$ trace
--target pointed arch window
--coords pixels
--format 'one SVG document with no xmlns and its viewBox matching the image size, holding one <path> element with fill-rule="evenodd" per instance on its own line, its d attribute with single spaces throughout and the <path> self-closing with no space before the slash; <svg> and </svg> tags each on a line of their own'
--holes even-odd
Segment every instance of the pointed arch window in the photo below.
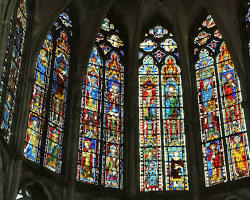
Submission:
<svg viewBox="0 0 250 200">
<path fill-rule="evenodd" d="M 167 28 L 160 25 L 156 25 L 145 34 L 144 40 L 140 44 L 138 77 L 139 81 L 139 127 L 140 161 L 140 191 L 169 191 L 174 190 L 185 191 L 189 190 L 188 181 L 185 135 L 184 130 L 184 118 L 181 73 L 181 68 L 179 65 L 179 56 L 177 44 L 172 33 Z"/>
<path fill-rule="evenodd" d="M 67 95 L 69 76 L 69 72 L 71 65 L 71 51 L 72 29 L 72 24 L 67 11 L 61 14 L 54 24 L 43 44 L 41 49 L 37 58 L 34 78 L 35 80 L 31 97 L 29 117 L 25 143 L 24 156 L 29 160 L 38 163 L 43 166 L 54 172 L 59 173 L 61 172 L 62 158 L 62 153 L 64 132 L 66 111 Z"/>
<path fill-rule="evenodd" d="M 249 150 L 247 133 L 245 121 L 244 111 L 242 107 L 242 98 L 239 78 L 227 47 L 211 15 L 209 15 L 202 23 L 194 40 L 194 52 L 198 99 L 200 117 L 202 146 L 205 178 L 205 185 L 208 187 L 217 184 L 226 182 L 230 176 L 230 180 L 235 180 L 249 176 Z"/>
<path fill-rule="evenodd" d="M 84 78 L 84 83 L 82 91 L 82 106 L 80 122 L 79 148 L 77 170 L 77 180 L 86 183 L 121 189 L 123 188 L 123 133 L 124 77 L 124 44 L 120 36 L 119 30 L 111 23 L 109 19 L 105 18 L 102 24 L 90 56 L 87 71 L 87 73 Z"/>
<path fill-rule="evenodd" d="M 22 60 L 24 45 L 25 41 L 27 18 L 27 4 L 26 0 L 19 0 L 16 4 L 14 11 L 14 13 L 11 18 L 11 22 L 9 25 L 9 33 L 6 46 L 3 67 L 2 75 L 0 85 L 0 127 L 4 135 L 2 136 L 6 139 L 7 143 L 12 130 L 12 124 L 16 101 L 17 91 Z"/>
</svg>

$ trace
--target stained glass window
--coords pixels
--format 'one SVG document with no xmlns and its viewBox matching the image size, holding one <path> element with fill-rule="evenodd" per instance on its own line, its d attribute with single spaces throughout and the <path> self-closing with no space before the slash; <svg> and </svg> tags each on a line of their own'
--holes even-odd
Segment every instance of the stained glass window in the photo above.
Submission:
<svg viewBox="0 0 250 200">
<path fill-rule="evenodd" d="M 139 60 L 140 65 L 138 73 L 139 75 L 139 107 L 140 161 L 140 190 L 143 191 L 185 191 L 189 190 L 188 181 L 186 150 L 184 127 L 183 100 L 182 95 L 181 68 L 179 65 L 179 56 L 177 44 L 172 33 L 167 29 L 160 25 L 156 25 L 145 34 L 144 40 L 140 43 Z"/>
<path fill-rule="evenodd" d="M 67 98 L 67 92 L 69 75 L 71 50 L 70 45 L 72 38 L 72 24 L 66 11 L 59 16 L 52 29 L 48 34 L 44 42 L 37 58 L 34 78 L 35 82 L 33 88 L 30 106 L 29 119 L 27 130 L 25 143 L 24 156 L 29 160 L 37 163 L 41 163 L 45 167 L 56 173 L 60 173 L 62 161 L 62 149 L 65 120 L 65 114 Z"/>
<path fill-rule="evenodd" d="M 202 23 L 199 28 L 199 32 L 194 39 L 194 50 L 197 87 L 201 129 L 201 133 L 203 156 L 205 179 L 205 186 L 210 186 L 228 181 L 227 173 L 232 181 L 249 176 L 249 167 L 250 163 L 249 154 L 249 150 L 244 113 L 241 103 L 242 99 L 241 95 L 240 82 L 228 49 L 212 17 L 209 15 Z"/>
<path fill-rule="evenodd" d="M 18 82 L 19 82 L 19 73 L 21 68 L 23 51 L 24 46 L 26 29 L 27 9 L 27 2 L 24 0 L 19 0 L 16 5 L 13 16 L 12 15 L 11 22 L 9 25 L 9 34 L 5 51 L 5 56 L 3 66 L 3 70 L 0 85 L 0 127 L 3 131 L 5 133 L 4 137 L 8 143 L 12 126 L 13 116 L 15 108 L 16 99 Z"/>
<path fill-rule="evenodd" d="M 124 71 L 124 44 L 120 36 L 119 31 L 106 17 L 102 24 L 90 56 L 86 75 L 84 78 L 84 83 L 82 91 L 82 106 L 80 124 L 79 147 L 77 171 L 77 180 L 86 183 L 101 185 L 107 187 L 123 189 L 123 127 Z"/>
</svg>

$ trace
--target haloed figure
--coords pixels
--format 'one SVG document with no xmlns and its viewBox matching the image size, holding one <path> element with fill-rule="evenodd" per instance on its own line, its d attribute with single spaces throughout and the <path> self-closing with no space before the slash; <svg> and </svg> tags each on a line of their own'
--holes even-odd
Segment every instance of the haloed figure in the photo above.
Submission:
<svg viewBox="0 0 250 200">
<path fill-rule="evenodd" d="M 118 151 L 118 147 L 114 145 L 111 145 L 109 149 L 108 155 L 106 159 L 106 173 L 105 182 L 106 184 L 114 187 L 118 187 L 118 182 L 119 182 L 118 178 L 119 170 L 119 164 Z"/>
<path fill-rule="evenodd" d="M 222 176 L 221 173 L 221 158 L 219 150 L 217 149 L 218 147 L 217 143 L 214 142 L 210 144 L 208 148 L 210 151 L 209 150 L 208 160 L 211 162 L 212 174 L 210 174 L 211 180 L 212 182 L 216 182 L 220 180 Z"/>
<path fill-rule="evenodd" d="M 244 145 L 241 140 L 241 136 L 237 135 L 233 137 L 233 150 L 234 164 L 235 172 L 237 176 L 246 176 L 248 172 L 248 168 L 246 158 L 245 149 Z"/>
<path fill-rule="evenodd" d="M 31 120 L 31 124 L 30 124 L 28 129 L 27 132 L 27 139 L 26 137 L 27 146 L 25 148 L 24 153 L 27 158 L 33 161 L 36 161 L 37 148 L 38 148 L 40 134 L 39 136 L 39 123 L 37 118 L 32 118 Z"/>
<path fill-rule="evenodd" d="M 81 171 L 81 179 L 92 182 L 93 181 L 93 177 L 94 157 L 94 149 L 92 147 L 92 141 L 89 139 L 85 138 L 83 144 L 82 161 L 82 165 L 83 167 Z"/>
<path fill-rule="evenodd" d="M 174 188 L 179 187 L 183 187 L 183 180 L 182 171 L 184 164 L 184 163 L 180 157 L 180 153 L 178 151 L 174 151 L 173 154 L 173 156 L 171 160 L 171 179 L 173 182 L 173 186 Z"/>
<path fill-rule="evenodd" d="M 178 116 L 177 109 L 178 102 L 177 91 L 176 87 L 174 85 L 170 85 L 167 87 L 167 91 L 166 100 L 168 101 L 170 109 L 169 107 L 168 119 L 169 117 L 169 119 L 174 118 L 176 118 Z"/>
</svg>

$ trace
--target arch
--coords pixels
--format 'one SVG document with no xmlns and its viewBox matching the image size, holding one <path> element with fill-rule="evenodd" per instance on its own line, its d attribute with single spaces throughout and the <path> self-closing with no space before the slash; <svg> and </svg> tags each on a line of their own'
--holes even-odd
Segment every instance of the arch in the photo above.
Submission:
<svg viewBox="0 0 250 200">
<path fill-rule="evenodd" d="M 65 12 L 61 13 L 44 41 L 41 49 L 37 58 L 34 78 L 35 80 L 32 93 L 29 111 L 29 118 L 26 135 L 24 153 L 25 158 L 33 162 L 40 163 L 40 165 L 45 167 L 54 172 L 59 173 L 61 172 L 62 158 L 62 153 L 65 122 L 67 101 L 67 94 L 69 74 L 71 63 L 71 52 L 72 30 L 72 23 L 68 14 L 68 9 Z"/>
<path fill-rule="evenodd" d="M 107 187 L 123 189 L 123 135 L 124 79 L 124 43 L 116 26 L 107 18 L 105 18 L 97 35 L 88 64 L 87 74 L 84 78 L 84 83 L 82 91 L 82 108 L 80 122 L 79 149 L 76 180 L 86 183 Z"/>
<path fill-rule="evenodd" d="M 16 200 L 34 199 L 49 200 L 53 200 L 54 198 L 54 196 L 47 185 L 41 180 L 37 180 L 37 178 L 33 179 L 27 179 L 21 182 L 23 183 L 20 184 L 20 188 L 16 198 Z"/>
<path fill-rule="evenodd" d="M 185 134 L 184 131 L 184 120 L 182 92 L 181 73 L 181 69 L 177 63 L 179 63 L 179 54 L 177 44 L 171 31 L 166 26 L 158 25 L 153 26 L 145 33 L 144 40 L 140 43 L 139 58 L 139 63 L 142 63 L 138 70 L 139 88 L 139 115 L 140 171 L 140 190 L 143 191 L 185 191 L 189 190 L 188 181 Z"/>
<path fill-rule="evenodd" d="M 206 187 L 229 181 L 228 180 L 228 175 L 231 180 L 235 180 L 249 176 L 249 152 L 244 113 L 241 103 L 242 99 L 239 79 L 237 74 L 229 52 L 221 34 L 217 27 L 215 22 L 211 15 L 208 15 L 202 22 L 193 40 L 194 46 L 194 55 L 198 97 L 198 101 L 200 116 L 200 125 L 204 166 L 205 182 Z"/>
</svg>

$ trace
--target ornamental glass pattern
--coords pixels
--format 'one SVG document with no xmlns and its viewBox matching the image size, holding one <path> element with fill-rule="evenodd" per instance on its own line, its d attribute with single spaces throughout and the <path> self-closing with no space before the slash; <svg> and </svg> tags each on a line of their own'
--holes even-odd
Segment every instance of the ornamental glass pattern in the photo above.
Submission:
<svg viewBox="0 0 250 200">
<path fill-rule="evenodd" d="M 63 12 L 59 17 L 52 28 L 44 42 L 37 58 L 34 78 L 35 82 L 33 88 L 30 106 L 30 110 L 25 143 L 24 155 L 28 160 L 39 163 L 50 170 L 57 173 L 61 173 L 63 136 L 64 133 L 65 117 L 69 72 L 70 66 L 70 57 L 71 51 L 70 46 L 72 38 L 72 23 L 67 13 Z"/>
<path fill-rule="evenodd" d="M 24 0 L 19 0 L 16 5 L 13 16 L 11 18 L 11 22 L 9 25 L 9 34 L 5 51 L 5 56 L 3 65 L 3 69 L 2 76 L 0 84 L 0 109 L 1 107 L 0 116 L 0 127 L 7 132 L 4 136 L 7 141 L 9 140 L 9 133 L 11 132 L 11 128 L 13 119 L 13 115 L 15 108 L 16 98 L 20 72 L 22 60 L 23 51 L 24 47 L 24 42 L 26 30 L 27 18 L 27 2 Z"/>
<path fill-rule="evenodd" d="M 82 92 L 82 98 L 80 124 L 79 147 L 77 171 L 77 180 L 86 183 L 121 189 L 123 188 L 123 125 L 124 69 L 123 63 L 124 55 L 124 45 L 122 40 L 120 39 L 119 32 L 111 22 L 106 17 L 102 24 L 90 56 L 87 71 L 87 73 L 84 78 L 84 82 Z"/>
<path fill-rule="evenodd" d="M 194 52 L 196 76 L 199 108 L 200 114 L 201 133 L 203 156 L 205 179 L 205 184 L 207 187 L 221 183 L 226 182 L 228 178 L 227 174 L 229 174 L 230 180 L 235 180 L 249 176 L 249 150 L 244 113 L 241 103 L 242 99 L 241 95 L 240 82 L 228 49 L 212 17 L 208 15 L 199 28 L 199 32 L 194 40 Z"/>
<path fill-rule="evenodd" d="M 140 42 L 139 60 L 140 66 L 138 71 L 139 85 L 139 124 L 140 164 L 140 191 L 185 191 L 189 190 L 188 181 L 186 150 L 184 127 L 183 98 L 182 95 L 181 70 L 179 64 L 179 56 L 177 44 L 172 33 L 167 29 L 160 25 L 156 25 L 145 34 L 144 41 Z"/>
</svg>

